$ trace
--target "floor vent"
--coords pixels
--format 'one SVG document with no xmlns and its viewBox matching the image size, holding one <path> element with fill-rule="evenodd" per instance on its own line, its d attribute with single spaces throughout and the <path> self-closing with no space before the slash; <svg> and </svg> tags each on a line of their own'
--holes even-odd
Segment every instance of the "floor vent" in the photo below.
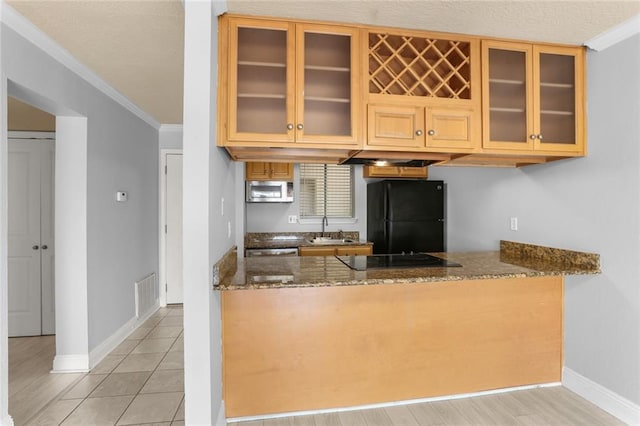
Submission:
<svg viewBox="0 0 640 426">
<path fill-rule="evenodd" d="M 156 302 L 158 299 L 158 292 L 156 278 L 156 273 L 152 273 L 135 283 L 135 301 L 136 317 L 139 318 L 145 314 L 150 309 L 155 306 Z"/>
</svg>

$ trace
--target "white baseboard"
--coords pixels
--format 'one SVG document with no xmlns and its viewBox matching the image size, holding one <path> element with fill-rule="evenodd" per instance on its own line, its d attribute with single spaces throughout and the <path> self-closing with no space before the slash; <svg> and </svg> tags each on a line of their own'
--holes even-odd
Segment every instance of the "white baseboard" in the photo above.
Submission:
<svg viewBox="0 0 640 426">
<path fill-rule="evenodd" d="M 133 317 L 126 323 L 89 353 L 89 368 L 94 368 L 107 355 L 121 343 L 137 328 L 149 318 L 154 313 L 159 309 L 159 304 L 158 301 L 139 318 Z"/>
<path fill-rule="evenodd" d="M 89 363 L 89 356 L 86 354 L 73 354 L 69 355 L 57 355 L 54 357 L 52 373 L 69 373 L 86 372 L 90 370 Z"/>
<path fill-rule="evenodd" d="M 220 410 L 219 408 L 218 414 L 215 425 L 218 426 L 224 426 L 227 424 L 225 412 L 225 404 L 223 399 L 221 402 Z"/>
<path fill-rule="evenodd" d="M 52 373 L 65 373 L 86 372 L 95 367 L 108 354 L 114 349 L 155 312 L 159 309 L 159 303 L 157 302 L 145 313 L 139 318 L 133 318 L 126 323 L 119 329 L 95 348 L 88 354 L 55 355 Z"/>
<path fill-rule="evenodd" d="M 640 406 L 617 394 L 595 382 L 564 366 L 563 371 L 562 382 L 563 386 L 616 417 L 629 425 L 640 425 Z"/>
</svg>

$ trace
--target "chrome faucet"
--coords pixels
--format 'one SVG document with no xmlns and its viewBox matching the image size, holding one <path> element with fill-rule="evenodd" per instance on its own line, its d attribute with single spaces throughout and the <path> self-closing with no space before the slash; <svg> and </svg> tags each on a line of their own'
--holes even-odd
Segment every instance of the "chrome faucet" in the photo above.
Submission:
<svg viewBox="0 0 640 426">
<path fill-rule="evenodd" d="M 328 226 L 328 219 L 326 215 L 322 217 L 322 237 L 324 237 L 325 231 L 325 226 Z"/>
</svg>

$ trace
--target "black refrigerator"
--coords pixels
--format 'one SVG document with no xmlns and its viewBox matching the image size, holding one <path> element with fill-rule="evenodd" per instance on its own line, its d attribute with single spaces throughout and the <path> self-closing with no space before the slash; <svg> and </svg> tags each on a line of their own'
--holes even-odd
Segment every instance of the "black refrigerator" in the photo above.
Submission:
<svg viewBox="0 0 640 426">
<path fill-rule="evenodd" d="M 367 184 L 367 240 L 373 243 L 373 254 L 390 254 L 416 252 L 445 252 L 444 242 L 445 218 L 445 205 L 444 182 L 431 180 L 385 180 Z"/>
</svg>

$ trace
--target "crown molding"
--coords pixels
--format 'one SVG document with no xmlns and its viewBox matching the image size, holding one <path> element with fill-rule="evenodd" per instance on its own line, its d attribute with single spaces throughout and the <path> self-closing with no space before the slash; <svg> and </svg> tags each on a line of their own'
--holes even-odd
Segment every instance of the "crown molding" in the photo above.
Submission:
<svg viewBox="0 0 640 426">
<path fill-rule="evenodd" d="M 156 129 L 160 129 L 160 123 L 147 113 L 137 106 L 130 100 L 87 67 L 76 59 L 73 55 L 54 41 L 27 19 L 5 2 L 0 0 L 0 21 L 47 54 L 68 68 L 74 73 L 139 118 L 151 126 Z"/>
<path fill-rule="evenodd" d="M 596 51 L 601 51 L 626 39 L 636 34 L 640 33 L 640 13 L 624 22 L 597 36 L 584 43 L 587 47 Z"/>
</svg>

